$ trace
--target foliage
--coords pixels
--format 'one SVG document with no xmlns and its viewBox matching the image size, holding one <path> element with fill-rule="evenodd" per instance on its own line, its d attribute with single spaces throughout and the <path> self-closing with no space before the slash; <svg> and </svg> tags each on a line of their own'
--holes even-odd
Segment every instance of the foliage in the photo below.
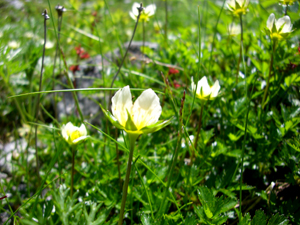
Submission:
<svg viewBox="0 0 300 225">
<path fill-rule="evenodd" d="M 159 120 L 168 122 L 160 124 L 163 128 L 155 133 L 140 135 L 135 145 L 124 218 L 126 224 L 160 225 L 195 224 L 300 224 L 300 176 L 299 172 L 300 144 L 299 124 L 300 120 L 299 84 L 300 60 L 299 33 L 299 0 L 287 7 L 274 0 L 251 1 L 243 12 L 243 47 L 240 55 L 241 34 L 235 35 L 229 33 L 228 26 L 233 23 L 240 24 L 240 19 L 227 9 L 224 1 L 146 1 L 143 5 L 156 4 L 156 11 L 147 23 L 139 23 L 133 38 L 134 42 L 112 87 L 112 82 L 126 50 L 124 43 L 130 41 L 135 23 L 129 15 L 133 1 L 105 1 L 71 0 L 65 1 L 60 34 L 58 30 L 59 22 L 55 7 L 60 1 L 36 1 L 19 1 L 24 4 L 18 9 L 8 1 L 0 4 L 1 17 L 5 20 L 0 25 L 0 193 L 0 213 L 0 223 L 29 224 L 117 224 L 121 208 L 122 188 L 125 178 L 130 142 L 127 134 L 113 126 L 103 114 L 111 115 L 111 98 L 117 90 L 129 85 L 134 101 L 145 89 L 152 88 L 159 97 L 162 110 Z M 89 138 L 76 146 L 74 177 L 74 196 L 70 196 L 72 161 L 72 149 L 61 135 L 61 125 L 71 122 L 76 126 L 85 124 Z M 288 13 L 294 29 L 288 36 L 274 45 L 266 30 L 266 22 L 272 12 L 279 18 Z M 210 87 L 218 80 L 221 89 L 215 98 L 202 102 L 194 94 L 191 87 L 192 76 L 196 82 L 206 75 Z M 50 17 L 47 23 L 47 39 L 40 105 L 37 105 L 41 69 L 44 29 L 41 13 L 46 8 Z M 167 33 L 165 29 L 165 4 L 168 4 L 168 16 Z M 40 163 L 36 163 L 35 129 L 37 124 L 37 155 Z M 37 106 L 41 110 L 36 121 Z M 145 37 L 146 47 L 141 46 Z M 79 101 L 77 106 L 73 97 Z"/>
</svg>

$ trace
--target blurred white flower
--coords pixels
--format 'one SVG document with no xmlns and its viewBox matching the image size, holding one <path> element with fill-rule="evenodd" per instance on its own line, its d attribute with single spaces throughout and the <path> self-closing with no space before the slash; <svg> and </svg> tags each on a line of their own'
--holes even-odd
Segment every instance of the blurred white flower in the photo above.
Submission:
<svg viewBox="0 0 300 225">
<path fill-rule="evenodd" d="M 196 93 L 196 97 L 202 100 L 211 100 L 217 97 L 218 93 L 220 89 L 219 81 L 217 80 L 214 84 L 214 85 L 210 87 L 207 80 L 206 76 L 205 76 L 200 80 L 198 82 Z M 192 84 L 191 83 L 192 91 L 194 92 L 196 88 L 196 84 L 194 82 L 193 77 L 191 78 Z"/>
<path fill-rule="evenodd" d="M 292 31 L 293 24 L 292 26 L 290 18 L 289 16 L 285 16 L 277 20 L 275 19 L 275 15 L 272 13 L 269 17 L 267 21 L 267 29 L 269 36 L 270 34 L 271 39 L 280 40 L 287 37 Z"/>
<path fill-rule="evenodd" d="M 227 4 L 226 4 L 228 9 L 233 12 L 233 14 L 237 15 L 238 16 L 242 14 L 246 14 L 246 13 L 248 10 L 248 6 L 250 2 L 250 0 L 227 0 Z"/>
<path fill-rule="evenodd" d="M 16 49 L 20 47 L 20 42 L 19 42 L 12 40 L 14 41 L 9 41 L 8 43 L 8 47 L 13 48 L 11 49 Z"/>
<path fill-rule="evenodd" d="M 84 140 L 88 137 L 87 135 L 87 131 L 85 125 L 83 124 L 79 127 L 75 126 L 70 122 L 66 123 L 68 124 L 62 126 L 61 131 L 63 138 L 71 145 L 77 144 Z"/>
<path fill-rule="evenodd" d="M 238 23 L 238 25 L 234 23 L 231 23 L 228 27 L 228 32 L 230 36 L 235 36 L 241 33 L 241 27 Z"/>
<path fill-rule="evenodd" d="M 139 21 L 145 22 L 149 21 L 150 17 L 154 15 L 156 10 L 156 6 L 155 4 L 151 4 L 146 7 L 145 7 L 141 13 Z M 140 8 L 140 3 L 135 2 L 132 7 L 132 11 L 129 12 L 130 16 L 132 19 L 136 20 L 139 14 L 138 8 Z"/>
</svg>

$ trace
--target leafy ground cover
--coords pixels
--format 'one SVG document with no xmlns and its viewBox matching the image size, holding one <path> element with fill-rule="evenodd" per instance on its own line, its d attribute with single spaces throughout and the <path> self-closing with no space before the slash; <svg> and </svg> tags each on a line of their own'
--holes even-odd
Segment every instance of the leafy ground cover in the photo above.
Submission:
<svg viewBox="0 0 300 225">
<path fill-rule="evenodd" d="M 137 10 L 130 14 L 134 1 L 38 1 L 0 2 L 2 22 L 0 26 L 0 111 L 1 115 L 0 206 L 0 219 L 3 224 L 142 224 L 300 224 L 299 125 L 300 121 L 299 82 L 300 58 L 299 21 L 299 1 L 256 0 L 250 1 L 173 0 L 141 2 L 145 8 L 140 17 Z M 126 105 L 132 98 L 137 107 L 136 111 Z M 132 37 L 135 50 L 127 47 Z M 130 85 L 131 95 L 125 94 L 126 85 Z M 143 104 L 152 109 L 143 111 Z M 150 88 L 154 91 L 143 92 Z"/>
</svg>

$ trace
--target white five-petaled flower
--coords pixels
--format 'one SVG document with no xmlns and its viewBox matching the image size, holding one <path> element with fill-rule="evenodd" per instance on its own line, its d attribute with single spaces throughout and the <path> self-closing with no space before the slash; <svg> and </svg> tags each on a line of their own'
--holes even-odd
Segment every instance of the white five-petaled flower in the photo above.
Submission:
<svg viewBox="0 0 300 225">
<path fill-rule="evenodd" d="M 293 26 L 291 23 L 290 17 L 289 16 L 285 16 L 277 20 L 275 19 L 275 15 L 272 13 L 269 17 L 267 21 L 267 26 L 268 32 L 271 38 L 271 39 L 280 40 L 288 36 L 288 34 L 292 32 L 292 28 Z"/>
<path fill-rule="evenodd" d="M 209 85 L 206 76 L 205 76 L 200 80 L 198 82 L 196 93 L 196 97 L 202 100 L 209 100 L 213 99 L 217 96 L 220 89 L 219 81 L 217 80 L 211 88 Z M 192 91 L 194 92 L 196 88 L 196 84 L 194 82 L 193 77 L 191 78 L 192 84 L 191 82 Z"/>
<path fill-rule="evenodd" d="M 248 10 L 248 6 L 250 2 L 250 0 L 227 0 L 227 6 L 229 10 L 233 12 L 233 14 L 237 15 L 237 16 L 242 14 L 246 14 L 247 10 Z"/>
<path fill-rule="evenodd" d="M 150 126 L 157 123 L 162 111 L 158 97 L 152 89 L 148 89 L 143 92 L 136 100 L 133 105 L 132 101 L 132 97 L 129 86 L 126 86 L 116 92 L 112 99 L 112 113 L 121 126 L 126 132 L 131 133 L 149 133 L 140 131 L 146 127 Z"/>
<path fill-rule="evenodd" d="M 85 125 L 83 124 L 79 127 L 75 126 L 70 122 L 66 123 L 68 124 L 62 126 L 61 131 L 63 138 L 71 145 L 77 144 L 82 141 L 86 139 L 88 137 L 87 135 L 87 131 Z"/>
<path fill-rule="evenodd" d="M 151 4 L 149 5 L 143 9 L 143 11 L 141 12 L 139 20 L 143 22 L 145 22 L 149 21 L 150 17 L 154 15 L 156 10 L 156 6 L 155 4 Z M 140 3 L 135 2 L 132 7 L 132 11 L 129 13 L 132 19 L 136 20 L 139 14 L 138 8 L 140 8 Z"/>
</svg>

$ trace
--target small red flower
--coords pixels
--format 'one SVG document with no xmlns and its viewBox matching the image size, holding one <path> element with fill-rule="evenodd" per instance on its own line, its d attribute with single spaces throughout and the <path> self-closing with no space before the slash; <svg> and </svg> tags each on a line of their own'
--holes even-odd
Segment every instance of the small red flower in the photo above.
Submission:
<svg viewBox="0 0 300 225">
<path fill-rule="evenodd" d="M 79 66 L 80 65 L 71 65 L 70 68 L 70 72 L 71 70 L 74 74 L 76 71 L 80 71 Z"/>
<path fill-rule="evenodd" d="M 84 51 L 79 55 L 80 59 L 86 59 L 90 58 L 90 55 L 86 52 Z"/>
<path fill-rule="evenodd" d="M 176 87 L 176 89 L 181 87 L 181 86 L 175 79 L 173 83 L 174 87 L 175 89 Z"/>
<path fill-rule="evenodd" d="M 299 55 L 300 53 L 300 43 L 298 49 Z"/>
<path fill-rule="evenodd" d="M 83 51 L 84 53 L 84 49 L 80 47 L 82 46 L 79 46 L 81 45 L 77 46 L 74 48 L 76 51 L 77 56 L 78 55 L 82 54 Z"/>
<path fill-rule="evenodd" d="M 169 70 L 168 74 L 171 75 L 179 73 L 179 70 L 178 70 L 174 68 L 169 68 Z"/>
</svg>

